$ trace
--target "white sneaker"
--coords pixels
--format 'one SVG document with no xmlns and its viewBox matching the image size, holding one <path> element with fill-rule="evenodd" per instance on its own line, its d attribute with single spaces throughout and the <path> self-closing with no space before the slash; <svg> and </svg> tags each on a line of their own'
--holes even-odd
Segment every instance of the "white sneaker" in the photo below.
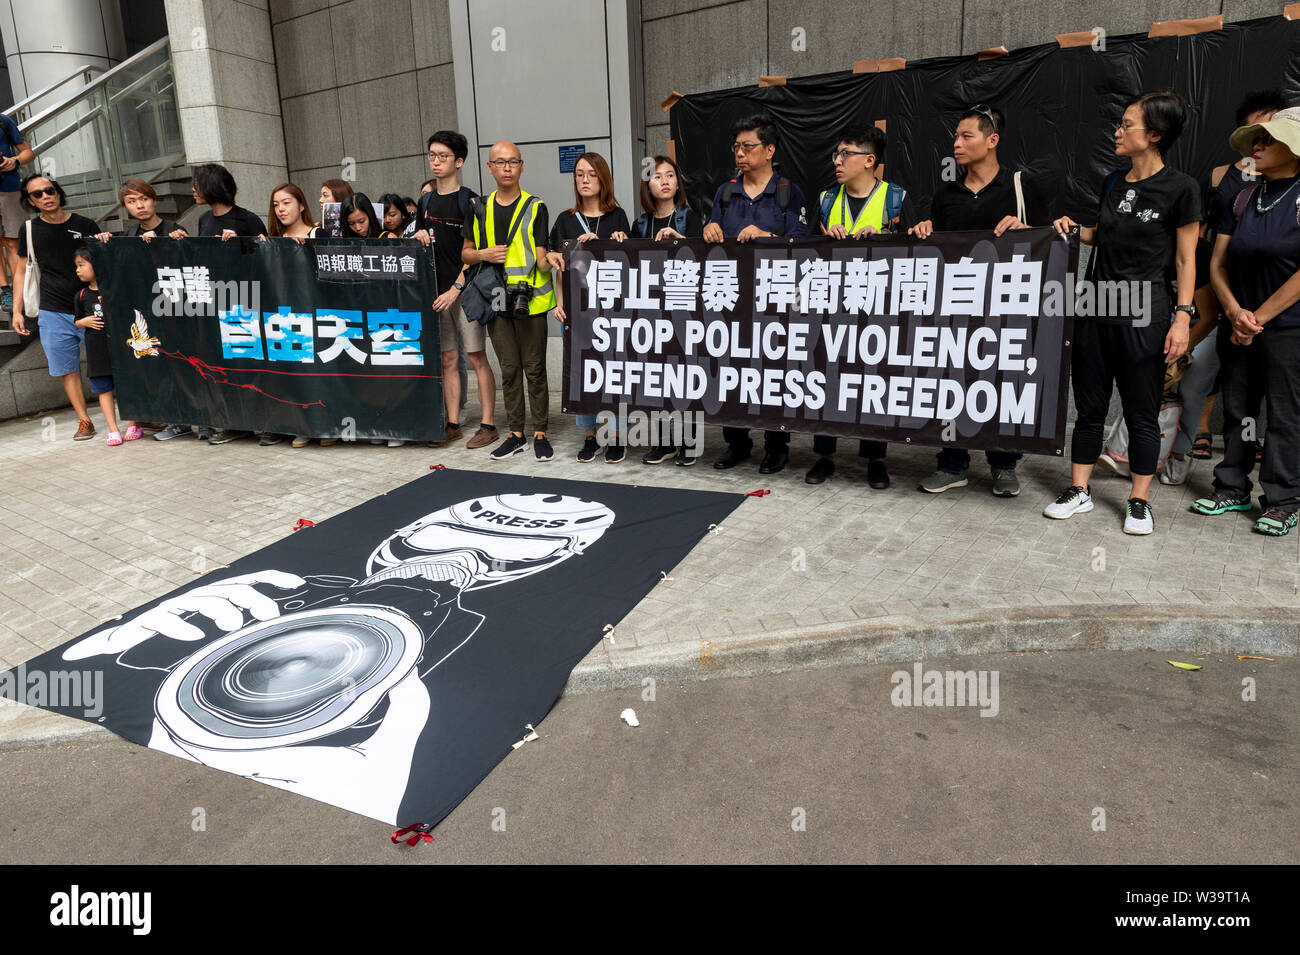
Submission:
<svg viewBox="0 0 1300 955">
<path fill-rule="evenodd" d="M 1171 454 L 1166 461 L 1164 467 L 1158 476 L 1160 484 L 1175 486 L 1185 484 L 1193 462 L 1190 455 L 1186 455 L 1180 461 Z"/>
<path fill-rule="evenodd" d="M 1073 486 L 1065 491 L 1053 502 L 1044 509 L 1043 514 L 1049 518 L 1061 520 L 1069 518 L 1080 513 L 1085 513 L 1093 509 L 1093 503 L 1087 489 Z"/>
<path fill-rule="evenodd" d="M 1103 452 L 1098 459 L 1098 464 L 1115 474 L 1124 477 L 1132 476 L 1128 462 L 1115 459 L 1110 454 Z"/>
<path fill-rule="evenodd" d="M 387 447 L 392 448 L 400 447 L 404 445 L 407 441 L 400 439 L 389 439 L 387 442 Z"/>
<path fill-rule="evenodd" d="M 1150 535 L 1154 530 L 1153 512 L 1148 502 L 1137 498 L 1130 498 L 1127 503 L 1127 510 L 1123 529 L 1125 534 L 1138 535 Z"/>
</svg>

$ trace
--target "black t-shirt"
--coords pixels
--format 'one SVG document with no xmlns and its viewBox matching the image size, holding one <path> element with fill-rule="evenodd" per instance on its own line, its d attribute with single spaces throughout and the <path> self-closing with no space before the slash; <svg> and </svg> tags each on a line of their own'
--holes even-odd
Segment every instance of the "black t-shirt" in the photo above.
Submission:
<svg viewBox="0 0 1300 955">
<path fill-rule="evenodd" d="M 547 245 L 548 251 L 562 251 L 562 242 L 575 239 L 582 235 L 593 231 L 600 239 L 608 239 L 616 232 L 630 233 L 630 227 L 624 210 L 617 206 L 611 211 L 598 216 L 581 216 L 571 210 L 565 210 L 558 215 L 551 231 Z"/>
<path fill-rule="evenodd" d="M 663 228 L 673 228 L 674 214 L 670 213 L 667 217 L 649 217 L 647 224 L 648 233 L 644 235 L 639 234 L 637 223 L 642 221 L 640 216 L 627 233 L 632 237 L 653 239 Z M 685 207 L 684 215 L 685 219 L 681 233 L 685 237 L 701 237 L 704 223 L 700 216 L 690 207 Z"/>
<path fill-rule="evenodd" d="M 1242 307 L 1252 311 L 1258 308 L 1300 269 L 1300 176 L 1282 180 L 1258 180 L 1239 220 L 1230 216 L 1222 224 L 1220 235 L 1232 235 L 1227 250 L 1227 272 L 1233 293 Z M 1300 326 L 1300 303 L 1295 303 L 1264 325 L 1264 335 L 1274 328 L 1292 328 Z"/>
<path fill-rule="evenodd" d="M 936 231 L 993 230 L 1004 217 L 1018 215 L 1013 171 L 1001 166 L 995 177 L 978 192 L 972 192 L 965 184 L 965 179 L 940 184 L 932 201 L 930 218 Z M 1046 214 L 1030 186 L 1029 178 L 1021 173 L 1021 188 L 1025 204 L 1025 224 L 1046 224 Z"/>
<path fill-rule="evenodd" d="M 222 216 L 217 216 L 210 210 L 203 213 L 199 221 L 199 236 L 213 236 L 220 237 L 226 231 L 233 231 L 237 236 L 250 237 L 267 234 L 267 229 L 264 223 L 255 213 L 238 206 L 234 206 Z"/>
<path fill-rule="evenodd" d="M 122 235 L 129 237 L 139 237 L 143 231 L 152 231 L 158 236 L 167 237 L 172 232 L 182 228 L 177 222 L 162 218 L 158 226 L 151 230 L 143 230 L 142 225 L 138 220 L 131 220 Z"/>
<path fill-rule="evenodd" d="M 77 248 L 87 244 L 88 239 L 102 231 L 98 224 L 86 217 L 72 213 L 64 223 L 53 225 L 38 217 L 32 220 L 32 233 L 36 262 L 40 272 L 40 309 L 70 315 L 73 311 L 75 293 L 82 286 L 75 273 L 74 254 Z M 27 230 L 25 224 L 18 233 L 18 255 L 28 259 Z"/>
<path fill-rule="evenodd" d="M 469 209 L 470 201 L 476 196 L 471 189 L 463 188 L 444 196 L 432 191 L 421 198 L 416 220 L 416 227 L 427 231 L 432 236 L 438 295 L 445 293 L 458 278 L 463 268 L 461 253 L 465 236 L 464 225 L 465 214 L 461 206 L 461 191 L 465 192 L 465 212 Z"/>
<path fill-rule="evenodd" d="M 520 200 L 518 196 L 514 202 L 504 206 L 492 199 L 494 220 L 493 233 L 496 244 L 505 245 L 511 220 Z M 547 247 L 549 222 L 548 212 L 543 201 L 538 199 L 534 205 L 532 231 L 533 242 L 537 246 Z M 481 234 L 482 248 L 488 244 L 485 229 Z M 472 231 L 467 237 L 472 239 Z"/>
<path fill-rule="evenodd" d="M 1234 217 L 1234 204 L 1239 193 L 1245 189 L 1262 181 L 1259 177 L 1245 178 L 1246 174 L 1234 166 L 1228 166 L 1218 186 L 1209 188 L 1206 220 L 1215 234 L 1229 234 L 1233 233 Z"/>
<path fill-rule="evenodd" d="M 1095 264 L 1094 281 L 1150 282 L 1150 287 L 1149 312 L 1149 319 L 1153 324 L 1169 320 L 1174 302 L 1172 284 L 1175 277 L 1176 234 L 1179 227 L 1202 220 L 1200 191 L 1193 178 L 1166 165 L 1158 172 L 1140 181 L 1130 183 L 1120 174 L 1101 204 L 1094 256 Z M 1132 324 L 1136 315 L 1123 316 L 1096 316 L 1099 320 L 1120 324 Z"/>
<path fill-rule="evenodd" d="M 89 377 L 102 377 L 111 376 L 112 370 L 106 329 L 84 328 L 85 344 L 88 367 L 87 372 Z M 103 320 L 105 316 L 100 292 L 83 286 L 75 295 L 73 312 L 74 320 L 93 315 Z"/>
</svg>

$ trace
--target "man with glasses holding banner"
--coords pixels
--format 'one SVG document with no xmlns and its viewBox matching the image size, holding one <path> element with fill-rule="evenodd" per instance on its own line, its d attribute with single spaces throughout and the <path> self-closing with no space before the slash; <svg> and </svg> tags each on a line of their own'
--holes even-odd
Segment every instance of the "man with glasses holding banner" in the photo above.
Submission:
<svg viewBox="0 0 1300 955">
<path fill-rule="evenodd" d="M 1000 111 L 985 103 L 969 108 L 958 121 L 953 147 L 953 159 L 965 170 L 961 179 L 940 184 L 932 201 L 931 217 L 910 229 L 908 233 L 924 240 L 936 231 L 992 230 L 998 237 L 1009 229 L 1026 228 L 1034 218 L 1047 219 L 1036 204 L 1032 213 L 1027 206 L 1021 171 L 1014 172 L 999 165 L 997 151 L 1001 135 L 1005 130 L 1005 119 Z M 919 483 L 919 490 L 936 494 L 968 484 L 969 451 L 955 447 L 943 447 L 937 457 L 938 469 Z M 1021 489 L 1015 466 L 1023 454 L 1004 450 L 987 450 L 986 455 L 993 477 L 992 495 L 1002 497 L 1017 497 Z"/>
<path fill-rule="evenodd" d="M 835 239 L 860 239 L 873 234 L 905 229 L 915 221 L 907 193 L 899 184 L 885 182 L 880 176 L 886 144 L 885 134 L 880 128 L 856 122 L 841 131 L 832 159 L 838 187 L 823 191 L 820 198 L 818 219 L 823 233 Z M 863 439 L 859 443 L 859 456 L 868 461 L 868 485 L 874 489 L 885 489 L 891 486 L 885 459 L 887 446 L 885 441 Z M 835 471 L 833 457 L 838 442 L 835 436 L 817 433 L 813 440 L 813 451 L 820 456 L 805 477 L 805 482 L 814 485 L 824 483 Z"/>
<path fill-rule="evenodd" d="M 773 157 L 779 143 L 774 119 L 765 113 L 738 120 L 732 127 L 733 151 L 739 176 L 723 184 L 716 193 L 709 221 L 703 231 L 704 240 L 717 243 L 729 237 L 745 243 L 757 238 L 777 236 L 803 236 L 808 234 L 804 196 L 798 186 L 777 175 L 773 167 Z M 713 466 L 718 469 L 730 469 L 752 456 L 753 444 L 748 428 L 724 427 L 723 432 L 728 448 Z M 760 473 L 769 474 L 783 470 L 788 460 L 789 431 L 766 431 Z"/>
</svg>

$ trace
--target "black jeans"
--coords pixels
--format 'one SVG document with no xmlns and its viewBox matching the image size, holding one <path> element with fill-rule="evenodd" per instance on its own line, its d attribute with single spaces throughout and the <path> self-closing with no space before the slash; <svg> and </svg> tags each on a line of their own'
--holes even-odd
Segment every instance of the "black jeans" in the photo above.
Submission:
<svg viewBox="0 0 1300 955">
<path fill-rule="evenodd" d="M 863 439 L 859 441 L 859 456 L 871 460 L 882 459 L 886 458 L 887 443 L 883 441 Z M 813 438 L 813 450 L 816 454 L 828 457 L 835 454 L 837 446 L 837 437 L 832 435 L 816 434 Z"/>
<path fill-rule="evenodd" d="M 1155 474 L 1160 448 L 1159 411 L 1162 397 L 1165 367 L 1164 343 L 1171 321 L 1167 317 L 1143 327 L 1103 322 L 1088 318 L 1075 318 L 1072 348 L 1072 383 L 1077 415 L 1073 434 L 1071 460 L 1075 464 L 1095 465 L 1103 448 L 1103 431 L 1113 388 L 1117 387 L 1130 438 L 1129 449 L 1131 474 L 1146 476 Z"/>
<path fill-rule="evenodd" d="M 724 426 L 723 431 L 724 439 L 728 446 L 743 454 L 753 450 L 753 442 L 747 428 Z M 768 452 L 787 449 L 790 441 L 790 432 L 774 431 L 764 431 L 764 450 Z"/>
<path fill-rule="evenodd" d="M 968 470 L 970 463 L 970 452 L 960 448 L 944 446 L 937 455 L 937 466 L 939 470 L 955 474 Z M 991 470 L 1014 470 L 1024 453 L 993 449 L 984 452 Z"/>
<path fill-rule="evenodd" d="M 1214 471 L 1214 487 L 1247 496 L 1253 487 L 1250 476 L 1255 464 L 1259 436 L 1256 432 L 1262 398 L 1267 400 L 1268 413 L 1259 483 L 1267 506 L 1300 507 L 1300 328 L 1266 328 L 1248 347 L 1230 343 L 1231 325 L 1225 321 L 1220 324 L 1218 345 L 1221 389 L 1220 402 L 1224 417 L 1224 457 Z"/>
</svg>

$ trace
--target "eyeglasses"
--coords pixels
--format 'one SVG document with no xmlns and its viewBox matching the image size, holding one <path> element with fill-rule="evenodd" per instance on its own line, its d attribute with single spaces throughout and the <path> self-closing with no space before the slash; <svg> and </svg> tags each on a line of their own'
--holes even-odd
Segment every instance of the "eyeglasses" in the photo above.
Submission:
<svg viewBox="0 0 1300 955">
<path fill-rule="evenodd" d="M 491 166 L 509 169 L 513 169 L 523 165 L 523 159 L 506 159 L 504 160 L 489 160 L 487 164 Z"/>
<path fill-rule="evenodd" d="M 433 161 L 443 161 L 441 162 L 451 161 L 454 157 L 452 153 L 429 151 L 428 158 Z"/>
<path fill-rule="evenodd" d="M 27 191 L 26 195 L 33 199 L 45 196 L 55 196 L 59 193 L 55 187 L 47 187 L 45 188 L 35 189 Z"/>
<path fill-rule="evenodd" d="M 581 181 L 594 180 L 598 179 L 598 175 L 593 172 L 575 172 L 575 178 Z"/>
<path fill-rule="evenodd" d="M 999 131 L 999 124 L 993 111 L 991 106 L 984 104 L 978 104 L 970 108 L 970 112 L 986 117 L 992 126 L 995 133 Z"/>
<path fill-rule="evenodd" d="M 1124 135 L 1130 132 L 1137 131 L 1146 131 L 1146 127 L 1125 126 L 1121 123 L 1115 127 L 1114 132 L 1118 135 Z"/>
<path fill-rule="evenodd" d="M 871 151 L 855 150 L 848 150 L 846 149 L 833 152 L 831 157 L 833 163 L 841 163 L 846 161 L 847 157 L 853 155 L 875 155 Z"/>
<path fill-rule="evenodd" d="M 747 154 L 760 147 L 767 144 L 760 142 L 752 142 L 748 143 L 740 142 L 734 142 L 731 148 L 733 153 L 739 152 Z"/>
</svg>

